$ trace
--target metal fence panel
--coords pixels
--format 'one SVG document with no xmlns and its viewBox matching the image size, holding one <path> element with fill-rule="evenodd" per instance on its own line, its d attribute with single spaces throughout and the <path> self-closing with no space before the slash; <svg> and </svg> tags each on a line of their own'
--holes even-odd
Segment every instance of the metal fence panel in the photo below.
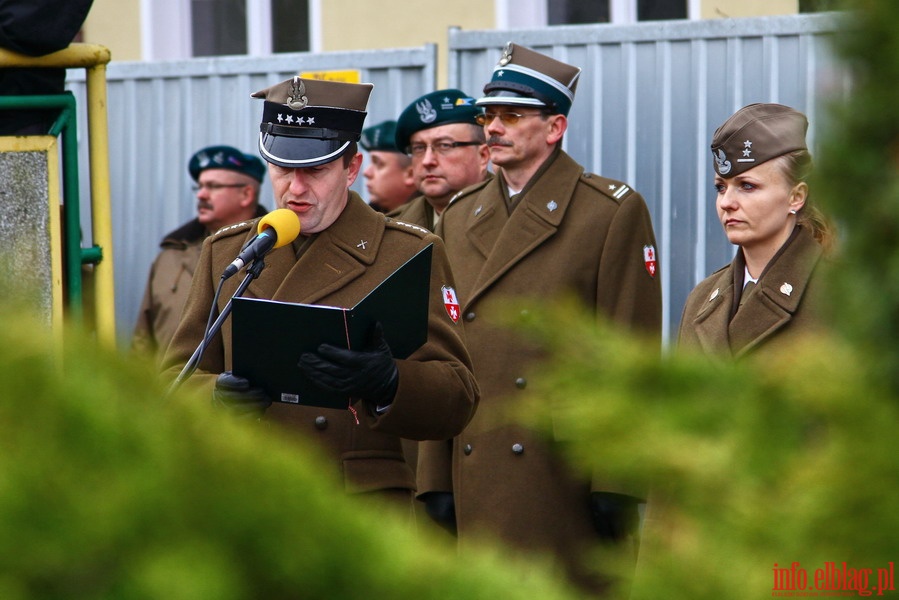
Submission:
<svg viewBox="0 0 899 600">
<path fill-rule="evenodd" d="M 186 162 L 202 146 L 228 144 L 255 154 L 262 103 L 249 95 L 301 72 L 359 69 L 362 81 L 375 84 L 368 107 L 367 125 L 394 117 L 415 98 L 434 89 L 436 78 L 436 46 L 426 45 L 419 48 L 352 52 L 280 54 L 267 57 L 219 57 L 175 61 L 110 63 L 107 72 L 110 173 L 114 237 L 116 314 L 118 338 L 128 345 L 151 262 L 156 255 L 161 236 L 197 214 Z M 86 122 L 85 73 L 71 70 L 67 85 L 77 97 L 81 122 Z M 89 183 L 82 178 L 82 220 L 84 232 L 90 232 Z M 273 209 L 271 186 L 266 177 L 261 194 L 262 204 Z M 80 145 L 80 164 L 87 165 L 86 143 Z M 361 174 L 353 189 L 364 192 Z"/>
<path fill-rule="evenodd" d="M 738 19 L 658 22 L 624 26 L 606 25 L 570 26 L 514 31 L 449 31 L 449 85 L 479 96 L 506 42 L 513 41 L 583 68 L 564 143 L 565 149 L 589 171 L 628 182 L 644 196 L 652 214 L 661 261 L 665 339 L 675 336 L 685 298 L 698 281 L 730 261 L 735 251 L 725 238 L 715 213 L 709 145 L 714 129 L 737 109 L 752 102 L 775 102 L 791 105 L 810 117 L 809 142 L 814 152 L 815 134 L 827 100 L 847 89 L 841 69 L 830 52 L 828 39 L 839 27 L 839 16 L 830 14 Z"/>
</svg>

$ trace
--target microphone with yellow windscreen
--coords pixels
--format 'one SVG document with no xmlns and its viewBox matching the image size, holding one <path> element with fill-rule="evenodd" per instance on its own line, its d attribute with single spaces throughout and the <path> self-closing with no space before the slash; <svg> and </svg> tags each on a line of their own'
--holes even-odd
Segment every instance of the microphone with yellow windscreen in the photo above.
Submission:
<svg viewBox="0 0 899 600">
<path fill-rule="evenodd" d="M 263 256 L 273 249 L 281 247 L 294 241 L 300 233 L 301 224 L 298 215 L 289 209 L 277 209 L 263 216 L 258 223 L 257 230 L 258 235 L 248 243 L 233 262 L 227 267 L 222 275 L 222 279 L 226 279 L 232 276 L 242 269 L 247 263 Z"/>
</svg>

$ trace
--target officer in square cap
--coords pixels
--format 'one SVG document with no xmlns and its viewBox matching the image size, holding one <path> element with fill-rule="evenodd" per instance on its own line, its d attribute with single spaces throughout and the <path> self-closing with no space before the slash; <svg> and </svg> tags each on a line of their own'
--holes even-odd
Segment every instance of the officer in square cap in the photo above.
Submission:
<svg viewBox="0 0 899 600">
<path fill-rule="evenodd" d="M 568 114 L 573 101 L 581 69 L 564 63 L 525 47 L 509 42 L 505 47 L 501 57 L 494 69 L 491 80 L 484 88 L 485 96 L 477 100 L 477 106 L 504 105 L 522 106 L 540 108 L 550 113 Z"/>
<path fill-rule="evenodd" d="M 416 467 L 404 458 L 402 439 L 446 439 L 460 432 L 473 415 L 479 394 L 456 313 L 446 297 L 452 297 L 455 283 L 442 240 L 425 229 L 392 219 L 372 209 L 353 189 L 364 157 L 357 151 L 372 85 L 308 79 L 296 76 L 252 95 L 264 100 L 257 148 L 267 164 L 276 209 L 262 220 L 243 222 L 219 231 L 204 242 L 184 313 L 163 361 L 175 381 L 204 340 L 210 309 L 225 315 L 231 297 L 241 289 L 241 277 L 225 278 L 242 261 L 247 263 L 247 293 L 257 299 L 335 307 L 354 307 L 416 255 L 430 262 L 428 269 L 417 270 L 409 281 L 427 300 L 410 308 L 408 326 L 380 312 L 365 323 L 365 339 L 350 346 L 315 340 L 310 347 L 301 347 L 292 338 L 273 351 L 230 335 L 231 324 L 239 318 L 238 309 L 208 346 L 191 378 L 196 392 L 205 392 L 214 411 L 268 422 L 273 442 L 292 435 L 326 453 L 329 476 L 340 477 L 349 493 L 366 493 L 399 501 L 411 513 Z M 240 342 L 245 355 L 262 353 L 285 361 L 291 389 L 276 390 L 271 380 L 237 371 Z M 424 342 L 403 352 L 402 331 L 419 328 Z M 316 389 L 343 399 L 327 409 L 316 404 Z M 387 300 L 397 304 L 420 296 L 403 292 Z M 272 229 L 277 242 L 257 251 L 261 257 L 249 257 L 250 251 L 271 240 Z M 346 338 L 343 326 L 323 334 Z"/>
<path fill-rule="evenodd" d="M 263 90 L 253 93 L 251 97 L 265 99 L 259 137 L 259 152 L 266 161 L 285 168 L 311 167 L 331 162 L 351 149 L 360 138 L 366 113 L 366 106 L 373 86 L 369 84 L 355 84 L 295 77 Z"/>
</svg>

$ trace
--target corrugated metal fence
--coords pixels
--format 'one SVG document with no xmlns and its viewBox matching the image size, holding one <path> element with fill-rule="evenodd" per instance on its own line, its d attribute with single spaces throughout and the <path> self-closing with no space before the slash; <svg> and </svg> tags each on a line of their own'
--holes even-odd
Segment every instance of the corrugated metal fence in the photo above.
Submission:
<svg viewBox="0 0 899 600">
<path fill-rule="evenodd" d="M 536 49 L 583 69 L 564 142 L 565 149 L 589 171 L 628 182 L 644 196 L 652 213 L 661 261 L 666 335 L 675 335 L 686 296 L 697 282 L 732 259 L 734 248 L 728 243 L 715 216 L 709 143 L 716 127 L 740 107 L 753 102 L 779 102 L 803 111 L 810 119 L 809 141 L 812 146 L 828 96 L 845 93 L 848 86 L 830 53 L 828 38 L 839 26 L 836 14 L 741 19 L 657 22 L 626 26 L 570 26 L 521 31 L 451 31 L 449 37 L 450 85 L 477 96 L 487 82 L 507 40 Z"/>
<path fill-rule="evenodd" d="M 108 70 L 108 107 L 112 212 L 114 235 L 116 314 L 118 339 L 124 344 L 129 343 L 151 262 L 159 250 L 160 237 L 196 215 L 195 202 L 187 169 L 188 158 L 199 148 L 224 143 L 255 154 L 262 103 L 249 95 L 300 72 L 360 70 L 361 81 L 374 83 L 366 124 L 397 116 L 409 102 L 435 88 L 436 45 L 426 45 L 419 48 L 352 52 L 280 54 L 264 58 L 240 57 L 203 58 L 184 61 L 110 63 Z M 77 97 L 81 122 L 86 122 L 84 74 L 70 70 L 68 86 Z M 261 194 L 262 204 L 274 209 L 270 185 L 266 177 Z M 90 191 L 83 182 L 81 194 L 86 199 Z M 80 164 L 87 164 L 87 152 L 81 152 Z M 83 210 L 82 223 L 89 223 L 90 216 Z M 361 175 L 353 189 L 362 190 Z"/>
<path fill-rule="evenodd" d="M 533 31 L 449 31 L 449 85 L 477 96 L 488 79 L 505 43 L 511 40 L 583 67 L 564 148 L 590 171 L 626 181 L 645 196 L 653 216 L 661 260 L 666 336 L 675 332 L 686 295 L 698 281 L 730 260 L 733 254 L 716 219 L 708 147 L 714 129 L 739 107 L 752 102 L 781 102 L 808 114 L 812 146 L 827 97 L 845 93 L 849 86 L 828 50 L 828 38 L 840 25 L 835 14 L 726 20 L 658 22 L 624 26 L 601 25 L 550 27 Z M 342 53 L 277 55 L 265 58 L 236 57 L 155 63 L 111 63 L 109 67 L 109 127 L 118 331 L 123 342 L 130 336 L 148 270 L 161 236 L 196 214 L 185 165 L 190 155 L 202 146 L 223 143 L 254 152 L 261 106 L 248 95 L 301 71 L 360 69 L 363 81 L 375 83 L 367 124 L 394 117 L 414 98 L 435 88 L 436 48 L 430 44 L 420 48 Z M 71 71 L 70 85 L 83 107 L 83 78 Z M 271 192 L 267 182 L 262 194 L 263 203 L 272 208 Z"/>
</svg>

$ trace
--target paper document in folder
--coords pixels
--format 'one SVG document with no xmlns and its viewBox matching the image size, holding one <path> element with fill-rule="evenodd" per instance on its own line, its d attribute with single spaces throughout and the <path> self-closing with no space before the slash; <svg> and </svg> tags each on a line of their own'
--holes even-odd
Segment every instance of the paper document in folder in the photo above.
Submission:
<svg viewBox="0 0 899 600">
<path fill-rule="evenodd" d="M 300 355 L 305 352 L 315 352 L 320 344 L 325 343 L 344 348 L 361 349 L 366 342 L 371 328 L 376 321 L 381 321 L 385 338 L 395 358 L 404 360 L 427 341 L 432 246 L 428 245 L 400 267 L 352 308 L 302 304 L 250 298 L 235 298 L 233 302 L 232 325 L 233 373 L 248 379 L 252 385 L 263 387 L 273 400 L 282 402 L 345 409 L 351 401 L 348 397 L 323 391 L 305 378 L 297 367 Z"/>
</svg>

